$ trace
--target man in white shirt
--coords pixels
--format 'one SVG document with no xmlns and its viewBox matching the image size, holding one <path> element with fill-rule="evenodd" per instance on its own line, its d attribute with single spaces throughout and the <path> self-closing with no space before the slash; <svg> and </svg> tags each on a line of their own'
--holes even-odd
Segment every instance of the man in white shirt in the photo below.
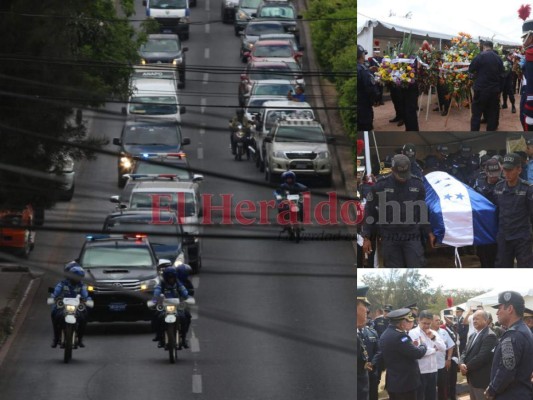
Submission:
<svg viewBox="0 0 533 400">
<path fill-rule="evenodd" d="M 450 369 L 452 362 L 452 355 L 455 344 L 454 342 L 446 330 L 441 328 L 442 321 L 440 319 L 439 315 L 435 314 L 431 325 L 431 329 L 437 332 L 445 344 L 446 350 L 437 352 L 437 369 L 438 367 L 437 376 L 438 400 L 449 400 L 448 391 L 448 372 Z"/>
<path fill-rule="evenodd" d="M 409 335 L 413 341 L 426 346 L 427 350 L 426 354 L 422 358 L 418 360 L 421 376 L 422 385 L 419 388 L 417 400 L 436 400 L 437 374 L 438 369 L 437 360 L 437 351 L 446 352 L 446 346 L 437 332 L 431 329 L 431 325 L 433 321 L 433 314 L 426 310 L 420 312 L 419 321 L 419 325 L 415 328 L 409 331 Z"/>
</svg>

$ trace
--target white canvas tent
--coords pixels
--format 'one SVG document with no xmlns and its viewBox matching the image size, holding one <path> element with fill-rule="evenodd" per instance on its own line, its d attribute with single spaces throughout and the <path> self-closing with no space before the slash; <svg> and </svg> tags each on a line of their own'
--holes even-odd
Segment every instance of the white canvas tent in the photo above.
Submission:
<svg viewBox="0 0 533 400">
<path fill-rule="evenodd" d="M 377 19 L 368 17 L 358 12 L 357 23 L 357 43 L 363 46 L 370 54 L 373 47 L 374 39 L 379 39 L 382 44 L 390 43 L 391 46 L 395 46 L 405 35 L 412 34 L 412 38 L 418 42 L 427 40 L 437 48 L 442 48 L 443 41 L 449 41 L 461 31 L 471 34 L 474 42 L 479 42 L 479 39 L 484 40 L 491 40 L 505 46 L 521 46 L 520 38 L 508 37 L 504 34 L 495 30 L 493 27 L 486 27 L 473 20 L 461 20 L 459 16 L 455 21 L 426 18 L 413 18 L 409 19 L 396 17 L 381 18 Z"/>
</svg>

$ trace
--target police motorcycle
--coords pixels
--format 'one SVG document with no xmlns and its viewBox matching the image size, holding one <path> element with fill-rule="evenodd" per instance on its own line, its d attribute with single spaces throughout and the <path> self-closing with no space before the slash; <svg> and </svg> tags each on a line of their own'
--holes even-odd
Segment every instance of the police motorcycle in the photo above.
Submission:
<svg viewBox="0 0 533 400">
<path fill-rule="evenodd" d="M 278 213 L 287 212 L 289 217 L 288 226 L 284 230 L 288 230 L 289 238 L 297 243 L 299 243 L 301 235 L 301 221 L 299 221 L 300 208 L 303 207 L 303 193 L 295 194 L 291 194 L 286 189 L 282 194 L 277 191 L 274 191 L 274 195 L 277 202 Z"/>
<path fill-rule="evenodd" d="M 178 340 L 178 334 L 180 330 L 180 320 L 177 315 L 179 311 L 183 312 L 188 305 L 195 305 L 195 300 L 192 296 L 183 301 L 178 298 L 166 298 L 162 293 L 155 303 L 152 299 L 147 301 L 147 306 L 160 312 L 164 312 L 165 316 L 164 320 L 166 325 L 164 333 L 164 349 L 168 351 L 170 363 L 174 364 L 178 358 L 178 350 L 182 349 L 182 344 Z"/>
<path fill-rule="evenodd" d="M 79 293 L 75 298 L 56 298 L 50 297 L 46 300 L 48 305 L 53 305 L 55 304 L 58 310 L 62 310 L 64 319 L 64 323 L 61 328 L 61 343 L 60 348 L 64 349 L 64 362 L 67 363 L 72 359 L 72 350 L 77 349 L 78 345 L 77 330 L 78 332 L 78 313 L 85 312 L 87 306 L 89 308 L 94 308 L 94 301 L 90 299 L 84 301 L 80 301 L 80 297 Z M 48 290 L 53 292 L 53 287 Z"/>
<path fill-rule="evenodd" d="M 252 138 L 250 133 L 246 133 L 243 125 L 239 123 L 237 126 L 237 129 L 232 130 L 233 142 L 235 145 L 235 160 L 240 161 L 245 154 L 248 161 L 251 156 L 250 151 L 255 152 L 253 148 Z"/>
</svg>

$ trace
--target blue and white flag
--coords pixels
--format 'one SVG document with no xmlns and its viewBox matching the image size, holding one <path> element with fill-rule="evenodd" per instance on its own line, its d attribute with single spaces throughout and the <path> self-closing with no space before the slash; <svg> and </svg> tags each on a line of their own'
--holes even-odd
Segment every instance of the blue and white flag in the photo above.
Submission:
<svg viewBox="0 0 533 400">
<path fill-rule="evenodd" d="M 496 243 L 498 218 L 496 206 L 476 191 L 445 172 L 437 171 L 426 175 L 424 181 L 426 192 L 426 201 L 429 211 L 429 218 L 433 233 L 436 237 L 438 242 L 455 247 L 461 247 L 471 245 L 482 245 Z"/>
</svg>

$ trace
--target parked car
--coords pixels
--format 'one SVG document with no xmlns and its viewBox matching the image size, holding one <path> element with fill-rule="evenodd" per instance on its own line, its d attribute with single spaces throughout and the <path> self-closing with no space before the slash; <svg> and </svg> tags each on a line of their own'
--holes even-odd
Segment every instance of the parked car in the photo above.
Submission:
<svg viewBox="0 0 533 400">
<path fill-rule="evenodd" d="M 22 207 L 10 206 L 7 205 L 0 209 L 0 248 L 3 250 L 10 250 L 21 257 L 28 258 L 34 247 L 35 237 L 35 233 L 32 228 L 34 226 L 33 221 L 33 209 L 31 205 L 27 205 Z"/>
</svg>

